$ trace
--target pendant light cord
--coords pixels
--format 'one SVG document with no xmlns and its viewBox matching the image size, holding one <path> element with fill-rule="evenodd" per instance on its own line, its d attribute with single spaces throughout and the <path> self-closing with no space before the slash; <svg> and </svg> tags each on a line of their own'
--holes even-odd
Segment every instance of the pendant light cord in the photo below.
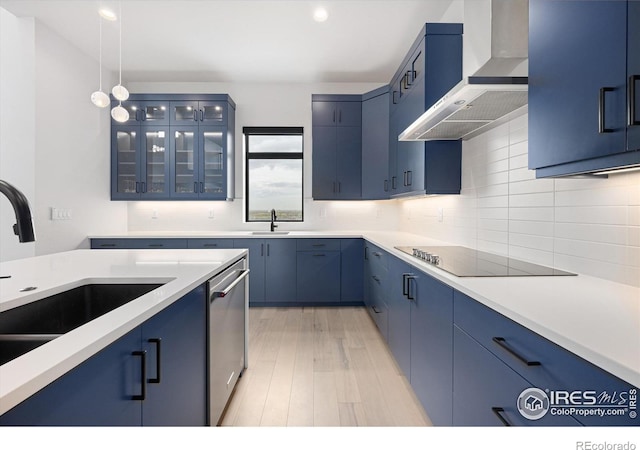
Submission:
<svg viewBox="0 0 640 450">
<path fill-rule="evenodd" d="M 99 90 L 102 91 L 102 19 L 99 15 Z"/>
<path fill-rule="evenodd" d="M 119 85 L 122 85 L 122 4 L 121 0 L 119 2 Z"/>
</svg>

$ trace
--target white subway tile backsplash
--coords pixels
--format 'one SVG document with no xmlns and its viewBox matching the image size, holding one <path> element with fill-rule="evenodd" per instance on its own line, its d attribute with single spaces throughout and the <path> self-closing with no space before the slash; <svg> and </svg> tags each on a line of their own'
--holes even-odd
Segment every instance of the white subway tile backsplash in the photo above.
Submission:
<svg viewBox="0 0 640 450">
<path fill-rule="evenodd" d="M 447 196 L 444 222 L 437 222 L 431 213 L 423 217 L 418 217 L 402 208 L 401 230 L 434 237 L 450 242 L 555 267 L 573 272 L 586 274 L 640 287 L 640 172 L 611 175 L 607 178 L 574 178 L 536 179 L 534 171 L 528 170 L 528 118 L 526 114 L 463 143 L 462 182 L 462 196 Z M 420 208 L 436 208 L 443 203 L 442 197 L 432 197 L 419 200 L 412 206 Z"/>
</svg>

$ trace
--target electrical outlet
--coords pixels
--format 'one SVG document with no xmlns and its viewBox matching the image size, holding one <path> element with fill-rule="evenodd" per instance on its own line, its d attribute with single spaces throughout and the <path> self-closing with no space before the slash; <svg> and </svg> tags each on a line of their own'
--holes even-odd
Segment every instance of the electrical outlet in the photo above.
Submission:
<svg viewBox="0 0 640 450">
<path fill-rule="evenodd" d="M 210 219 L 214 219 L 215 217 L 215 215 L 214 210 L 209 210 L 209 213 L 208 218 Z"/>
<path fill-rule="evenodd" d="M 72 210 L 59 208 L 51 207 L 51 220 L 53 221 L 64 220 L 71 220 L 72 218 Z"/>
<path fill-rule="evenodd" d="M 158 212 L 157 210 L 153 210 L 151 219 L 157 219 L 158 217 Z"/>
<path fill-rule="evenodd" d="M 439 222 L 443 222 L 443 208 L 439 207 L 437 210 L 438 223 Z"/>
</svg>

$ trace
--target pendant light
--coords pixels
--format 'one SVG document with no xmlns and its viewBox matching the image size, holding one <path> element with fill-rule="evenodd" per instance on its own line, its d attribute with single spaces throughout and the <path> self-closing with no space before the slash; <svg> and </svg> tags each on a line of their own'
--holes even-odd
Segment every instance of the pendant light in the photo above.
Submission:
<svg viewBox="0 0 640 450">
<path fill-rule="evenodd" d="M 111 115 L 114 120 L 118 122 L 126 122 L 129 118 L 129 112 L 120 104 L 130 96 L 128 91 L 122 84 L 122 17 L 121 0 L 119 3 L 119 20 L 120 18 L 119 27 L 119 84 L 113 87 L 112 94 L 119 102 L 118 106 L 114 107 L 111 111 Z"/>
<path fill-rule="evenodd" d="M 93 104 L 101 108 L 107 107 L 110 102 L 108 95 L 102 91 L 102 17 L 100 17 L 99 32 L 99 89 L 91 94 L 91 100 Z"/>
</svg>

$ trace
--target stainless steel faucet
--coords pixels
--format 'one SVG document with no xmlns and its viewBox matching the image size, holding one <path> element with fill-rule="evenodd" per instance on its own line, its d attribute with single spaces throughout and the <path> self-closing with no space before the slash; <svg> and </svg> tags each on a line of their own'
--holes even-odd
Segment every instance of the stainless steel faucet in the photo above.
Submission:
<svg viewBox="0 0 640 450">
<path fill-rule="evenodd" d="M 274 223 L 277 218 L 276 212 L 275 209 L 272 209 L 271 212 L 271 216 L 270 231 L 273 233 L 278 226 L 279 225 L 275 225 L 275 223 Z"/>
</svg>

